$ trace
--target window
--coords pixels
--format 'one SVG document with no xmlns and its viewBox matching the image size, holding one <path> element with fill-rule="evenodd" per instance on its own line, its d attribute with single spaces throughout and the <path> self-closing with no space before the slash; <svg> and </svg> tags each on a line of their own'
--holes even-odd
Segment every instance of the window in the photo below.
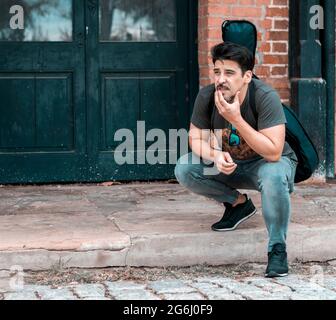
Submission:
<svg viewBox="0 0 336 320">
<path fill-rule="evenodd" d="M 176 37 L 176 17 L 175 0 L 100 0 L 100 8 L 99 12 L 100 22 L 100 41 L 113 41 L 126 42 L 130 41 L 145 42 L 168 41 L 175 41 Z"/>
<path fill-rule="evenodd" d="M 72 41 L 72 0 L 1 0 L 0 23 L 0 41 Z"/>
</svg>

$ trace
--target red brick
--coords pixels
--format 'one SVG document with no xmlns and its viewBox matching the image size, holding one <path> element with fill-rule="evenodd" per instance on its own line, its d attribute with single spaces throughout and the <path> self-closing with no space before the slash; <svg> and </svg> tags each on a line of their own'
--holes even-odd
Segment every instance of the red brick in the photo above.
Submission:
<svg viewBox="0 0 336 320">
<path fill-rule="evenodd" d="M 255 72 L 257 76 L 262 77 L 269 77 L 270 75 L 270 67 L 266 66 L 256 66 L 255 68 Z"/>
<path fill-rule="evenodd" d="M 288 17 L 288 8 L 284 8 L 268 7 L 266 11 L 266 16 L 269 17 Z"/>
<path fill-rule="evenodd" d="M 220 29 L 221 29 L 221 26 L 224 20 L 222 17 L 209 17 L 208 22 L 208 27 L 216 27 Z"/>
<path fill-rule="evenodd" d="M 221 0 L 207 0 L 208 5 L 217 4 L 221 4 Z"/>
<path fill-rule="evenodd" d="M 208 0 L 199 0 L 199 7 L 203 6 L 207 6 L 208 4 Z"/>
<path fill-rule="evenodd" d="M 203 66 L 199 68 L 199 75 L 202 77 L 209 77 L 210 73 L 210 68 L 208 66 L 204 66 L 203 68 Z"/>
<path fill-rule="evenodd" d="M 198 57 L 198 61 L 200 65 L 207 65 L 209 63 L 208 58 L 208 54 L 206 53 L 199 53 Z"/>
<path fill-rule="evenodd" d="M 288 56 L 286 55 L 264 55 L 263 60 L 263 64 L 287 64 L 288 62 Z"/>
<path fill-rule="evenodd" d="M 232 7 L 232 16 L 236 18 L 245 17 L 261 17 L 262 13 L 262 9 L 259 7 Z"/>
<path fill-rule="evenodd" d="M 287 73 L 287 67 L 280 67 L 274 66 L 276 67 L 272 67 L 271 71 L 271 75 L 277 76 L 278 75 L 285 75 L 286 77 Z"/>
<path fill-rule="evenodd" d="M 256 4 L 256 0 L 239 0 L 239 4 L 242 5 L 254 5 Z"/>
<path fill-rule="evenodd" d="M 212 5 L 207 8 L 206 13 L 207 14 L 211 16 L 227 16 L 231 15 L 231 7 L 229 6 L 222 6 L 224 5 L 218 6 Z"/>
<path fill-rule="evenodd" d="M 288 6 L 289 4 L 288 5 L 288 0 L 272 0 L 274 6 L 275 5 Z"/>
<path fill-rule="evenodd" d="M 277 89 L 278 90 L 283 89 L 288 90 L 289 88 L 289 82 L 287 76 L 285 76 L 281 78 L 274 78 L 270 77 L 267 81 L 272 87 Z"/>
<path fill-rule="evenodd" d="M 272 24 L 273 20 L 271 19 L 265 19 L 261 21 L 260 24 L 260 28 L 265 29 L 272 29 Z"/>
<path fill-rule="evenodd" d="M 256 0 L 256 4 L 257 6 L 264 5 L 270 5 L 271 4 L 271 0 Z"/>
<path fill-rule="evenodd" d="M 274 20 L 274 29 L 281 30 L 288 30 L 288 24 L 289 24 L 288 20 Z"/>
<path fill-rule="evenodd" d="M 214 40 L 218 39 L 220 41 L 222 34 L 220 27 L 216 28 L 214 28 L 208 29 L 206 33 L 205 34 L 208 39 L 214 39 Z"/>
<path fill-rule="evenodd" d="M 279 43 L 273 42 L 272 45 L 272 52 L 283 52 L 283 53 L 287 52 L 287 44 L 285 43 Z"/>
<path fill-rule="evenodd" d="M 269 42 L 264 42 L 259 46 L 258 50 L 262 52 L 267 53 L 271 51 L 271 46 Z"/>
<path fill-rule="evenodd" d="M 198 9 L 198 13 L 199 17 L 204 17 L 208 14 L 207 13 L 208 6 L 200 6 Z"/>
<path fill-rule="evenodd" d="M 290 34 L 286 31 L 269 31 L 271 32 L 266 32 L 266 40 L 279 41 L 288 41 L 289 35 Z"/>
</svg>

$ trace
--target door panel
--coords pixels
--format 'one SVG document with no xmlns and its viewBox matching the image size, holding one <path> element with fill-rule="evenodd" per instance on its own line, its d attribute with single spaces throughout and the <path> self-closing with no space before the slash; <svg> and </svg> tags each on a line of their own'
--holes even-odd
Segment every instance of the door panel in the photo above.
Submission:
<svg viewBox="0 0 336 320">
<path fill-rule="evenodd" d="M 14 4 L 21 4 L 24 9 L 25 19 L 24 29 L 9 30 L 7 20 L 12 16 L 3 10 L 0 20 L 0 147 L 0 183 L 71 181 L 87 181 L 85 80 L 84 5 L 82 1 L 60 0 L 49 2 L 34 0 L 17 1 L 6 0 L 3 8 L 7 9 Z"/>
<path fill-rule="evenodd" d="M 25 151 L 34 150 L 41 151 L 42 148 L 65 148 L 69 150 L 73 148 L 73 141 L 74 137 L 73 126 L 73 115 L 71 93 L 71 75 L 50 75 L 45 77 L 30 75 L 18 75 L 11 73 L 10 76 L 0 75 L 0 101 L 3 101 L 0 105 L 0 146 L 1 150 L 14 148 L 15 149 L 25 148 Z M 64 126 L 64 124 L 69 124 L 69 126 Z"/>
</svg>

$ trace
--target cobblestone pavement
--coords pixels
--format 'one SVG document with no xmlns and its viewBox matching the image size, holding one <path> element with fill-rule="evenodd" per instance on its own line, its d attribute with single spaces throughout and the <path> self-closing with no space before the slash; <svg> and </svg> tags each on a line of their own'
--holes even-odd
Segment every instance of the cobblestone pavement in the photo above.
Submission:
<svg viewBox="0 0 336 320">
<path fill-rule="evenodd" d="M 20 274 L 7 271 L 0 271 L 0 300 L 109 300 L 113 299 L 122 300 L 246 300 L 336 300 L 336 267 L 331 264 L 327 266 L 315 263 L 311 263 L 303 269 L 295 270 L 288 277 L 270 279 L 264 278 L 262 272 L 265 266 L 256 264 L 252 265 L 254 272 L 245 272 L 249 268 L 241 269 L 232 269 L 223 271 L 220 267 L 209 267 L 204 269 L 200 268 L 188 273 L 179 269 L 169 272 L 165 269 L 161 269 L 162 273 L 158 273 L 154 276 L 153 271 L 149 271 L 144 268 L 139 268 L 127 277 L 115 277 L 116 281 L 110 277 L 103 278 L 102 274 L 112 274 L 105 271 L 96 270 L 93 277 L 91 271 L 85 275 L 88 283 L 83 282 L 84 277 L 80 279 L 74 275 L 70 276 L 65 271 L 60 278 L 47 273 L 36 273 L 32 278 L 25 276 L 20 278 Z M 29 281 L 25 281 L 26 277 Z"/>
</svg>

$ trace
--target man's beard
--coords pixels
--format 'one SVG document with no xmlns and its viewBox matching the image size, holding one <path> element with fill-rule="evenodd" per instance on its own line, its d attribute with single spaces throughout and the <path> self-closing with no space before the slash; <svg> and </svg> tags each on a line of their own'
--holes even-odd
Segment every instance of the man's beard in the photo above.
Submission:
<svg viewBox="0 0 336 320">
<path fill-rule="evenodd" d="M 228 103 L 232 104 L 234 101 L 235 96 L 230 96 L 229 98 L 225 98 L 224 96 L 224 100 Z"/>
<path fill-rule="evenodd" d="M 223 92 L 221 91 L 224 90 L 230 90 L 230 88 L 222 84 L 220 84 L 215 88 L 218 90 L 222 92 L 224 100 L 228 103 L 232 103 L 234 99 L 234 96 L 231 96 L 227 98 L 225 97 Z"/>
</svg>

